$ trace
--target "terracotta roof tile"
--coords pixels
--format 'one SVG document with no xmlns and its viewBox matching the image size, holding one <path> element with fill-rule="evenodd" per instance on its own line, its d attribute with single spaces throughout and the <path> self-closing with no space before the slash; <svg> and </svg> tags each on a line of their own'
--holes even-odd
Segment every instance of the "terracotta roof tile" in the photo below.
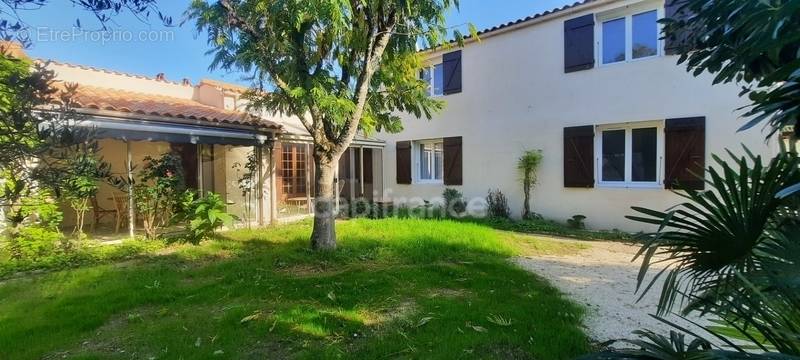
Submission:
<svg viewBox="0 0 800 360">
<path fill-rule="evenodd" d="M 86 65 L 69 63 L 50 59 L 37 59 L 36 61 L 43 63 L 48 63 L 78 69 L 109 74 L 113 75 L 122 76 L 138 79 L 154 81 L 176 85 L 191 86 L 191 83 L 187 83 L 172 81 L 165 78 L 160 80 L 156 77 L 152 77 L 118 71 L 117 70 L 107 69 Z"/>
<path fill-rule="evenodd" d="M 73 99 L 78 106 L 82 108 L 151 115 L 166 118 L 174 118 L 199 120 L 217 123 L 222 123 L 242 125 L 259 125 L 264 128 L 281 129 L 280 124 L 243 112 L 227 110 L 203 104 L 192 100 L 166 96 L 90 86 L 79 84 Z M 67 86 L 63 83 L 57 83 L 56 86 L 63 90 Z"/>
</svg>

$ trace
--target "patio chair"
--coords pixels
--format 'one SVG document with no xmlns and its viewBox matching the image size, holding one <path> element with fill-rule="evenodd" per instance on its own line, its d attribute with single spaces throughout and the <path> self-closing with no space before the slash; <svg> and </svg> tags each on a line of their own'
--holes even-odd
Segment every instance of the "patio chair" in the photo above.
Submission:
<svg viewBox="0 0 800 360">
<path fill-rule="evenodd" d="M 90 199 L 91 203 L 94 217 L 94 221 L 91 227 L 91 232 L 94 232 L 101 219 L 105 218 L 107 216 L 113 216 L 117 214 L 117 211 L 114 209 L 106 209 L 99 206 L 98 201 L 96 196 L 94 196 Z"/>
<path fill-rule="evenodd" d="M 129 204 L 129 199 L 121 194 L 113 193 L 112 196 L 114 201 L 116 214 L 116 218 L 115 233 L 119 233 L 121 226 L 128 220 L 129 214 L 128 208 Z"/>
</svg>

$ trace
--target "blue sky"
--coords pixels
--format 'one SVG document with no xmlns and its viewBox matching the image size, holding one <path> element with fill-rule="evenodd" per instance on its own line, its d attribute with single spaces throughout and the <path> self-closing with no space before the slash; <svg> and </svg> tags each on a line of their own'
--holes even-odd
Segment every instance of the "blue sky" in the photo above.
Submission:
<svg viewBox="0 0 800 360">
<path fill-rule="evenodd" d="M 69 2 L 55 0 L 43 9 L 22 13 L 23 19 L 34 30 L 31 34 L 33 45 L 27 52 L 34 57 L 86 65 L 149 76 L 162 72 L 171 80 L 178 81 L 183 78 L 188 78 L 195 82 L 202 78 L 210 78 L 247 85 L 241 74 L 230 73 L 220 70 L 209 70 L 210 56 L 204 55 L 208 48 L 204 34 L 197 35 L 191 22 L 181 26 L 165 27 L 155 17 L 146 24 L 129 15 L 118 16 L 110 27 L 117 33 L 105 35 L 114 38 L 102 39 L 99 33 L 90 33 L 89 30 L 97 30 L 99 25 L 91 15 L 72 7 Z M 461 11 L 449 14 L 448 24 L 455 25 L 471 22 L 481 29 L 572 3 L 576 0 L 461 0 Z M 190 0 L 163 0 L 158 4 L 162 12 L 173 17 L 178 24 Z M 80 20 L 84 33 L 73 37 L 73 29 L 76 19 Z M 145 41 L 139 40 L 140 35 Z"/>
</svg>

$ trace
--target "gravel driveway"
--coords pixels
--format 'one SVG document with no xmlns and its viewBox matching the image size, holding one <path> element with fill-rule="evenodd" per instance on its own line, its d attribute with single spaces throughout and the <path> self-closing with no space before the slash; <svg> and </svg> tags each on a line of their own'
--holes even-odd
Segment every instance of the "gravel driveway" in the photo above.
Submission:
<svg viewBox="0 0 800 360">
<path fill-rule="evenodd" d="M 655 310 L 661 287 L 656 284 L 641 301 L 637 302 L 639 295 L 635 293 L 636 279 L 641 261 L 631 262 L 639 247 L 611 242 L 585 242 L 591 247 L 575 255 L 541 256 L 518 258 L 514 260 L 524 268 L 545 278 L 575 301 L 586 305 L 588 310 L 585 322 L 587 333 L 593 340 L 600 342 L 614 339 L 633 338 L 632 331 L 640 329 L 648 329 L 667 336 L 672 328 L 649 316 Z M 660 267 L 653 265 L 649 274 L 656 274 Z M 688 327 L 694 332 L 697 328 Z"/>
</svg>

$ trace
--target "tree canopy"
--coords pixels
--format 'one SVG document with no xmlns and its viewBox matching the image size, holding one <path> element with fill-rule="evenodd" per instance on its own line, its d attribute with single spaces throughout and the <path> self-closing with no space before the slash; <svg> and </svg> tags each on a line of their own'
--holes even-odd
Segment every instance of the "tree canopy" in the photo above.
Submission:
<svg viewBox="0 0 800 360">
<path fill-rule="evenodd" d="M 74 6 L 82 10 L 92 13 L 103 29 L 106 29 L 106 25 L 111 22 L 114 16 L 127 12 L 144 20 L 153 14 L 166 24 L 172 24 L 172 17 L 162 13 L 157 6 L 157 0 L 67 0 Z M 30 40 L 26 31 L 28 27 L 23 14 L 28 11 L 40 9 L 50 4 L 53 0 L 0 0 L 0 39 L 7 40 L 16 40 L 26 45 Z M 76 25 L 80 27 L 80 21 L 76 19 Z"/>
<path fill-rule="evenodd" d="M 753 104 L 745 115 L 748 119 L 742 130 L 750 128 L 766 121 L 769 136 L 793 126 L 795 134 L 800 134 L 800 129 L 795 126 L 800 115 L 800 0 L 723 1 L 693 0 L 666 0 L 679 3 L 677 15 L 664 20 L 664 33 L 667 38 L 680 39 L 679 62 L 686 65 L 688 70 L 697 76 L 705 71 L 715 75 L 714 83 L 739 82 L 743 85 L 742 95 L 748 95 Z"/>
<path fill-rule="evenodd" d="M 325 238 L 323 247 L 335 247 L 335 233 L 333 229 L 333 169 L 360 129 L 366 134 L 375 131 L 397 132 L 402 129 L 399 111 L 429 118 L 443 107 L 443 102 L 428 97 L 427 84 L 418 77 L 425 58 L 417 51 L 420 46 L 437 46 L 445 43 L 449 32 L 445 18 L 447 11 L 458 6 L 457 0 L 222 0 L 216 1 L 194 0 L 188 12 L 188 17 L 195 20 L 199 32 L 207 29 L 214 59 L 210 67 L 242 71 L 252 74 L 256 87 L 249 95 L 251 109 L 277 112 L 298 117 L 313 140 L 316 171 L 315 222 L 312 244 L 318 248 L 317 239 Z M 454 35 L 459 42 L 463 36 L 455 30 Z"/>
<path fill-rule="evenodd" d="M 441 102 L 428 98 L 425 83 L 418 78 L 423 58 L 417 51 L 419 43 L 441 44 L 447 35 L 444 14 L 456 1 L 369 1 L 315 0 L 309 1 L 221 0 L 211 4 L 204 0 L 194 0 L 190 10 L 190 17 L 197 19 L 198 30 L 209 29 L 209 43 L 215 56 L 211 68 L 239 69 L 252 74 L 263 90 L 270 89 L 269 93 L 257 92 L 253 97 L 253 107 L 274 110 L 299 117 L 310 133 L 326 151 L 344 150 L 333 145 L 353 136 L 358 128 L 367 132 L 377 130 L 398 131 L 403 128 L 395 110 L 427 117 L 442 107 Z"/>
</svg>

